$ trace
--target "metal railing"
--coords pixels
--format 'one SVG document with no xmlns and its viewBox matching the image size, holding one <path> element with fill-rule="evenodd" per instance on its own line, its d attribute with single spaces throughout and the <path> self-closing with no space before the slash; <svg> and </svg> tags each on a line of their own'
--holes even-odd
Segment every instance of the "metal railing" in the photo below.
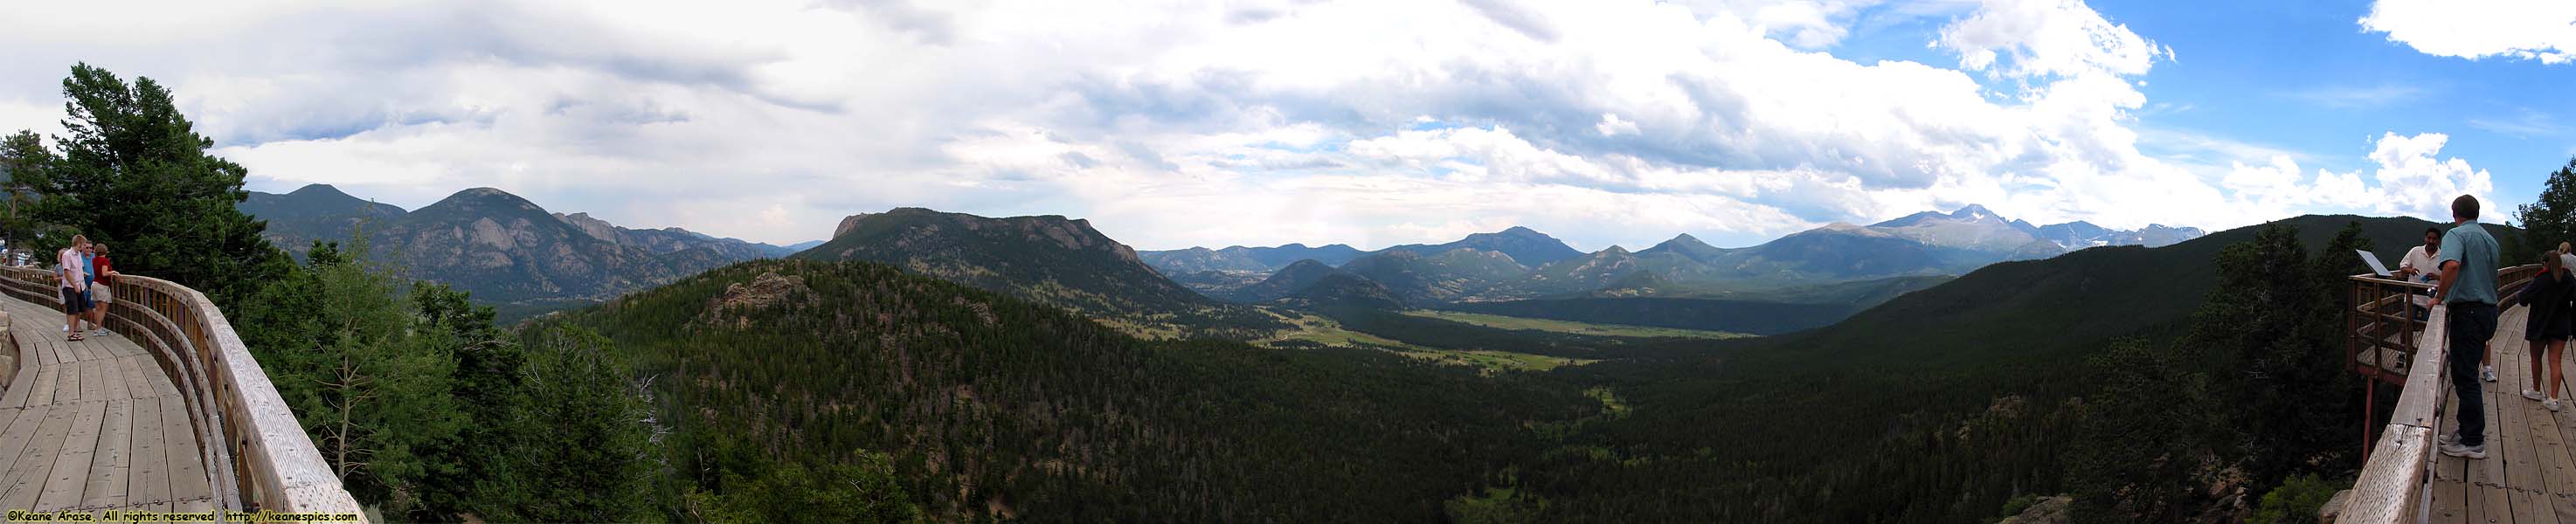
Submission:
<svg viewBox="0 0 2576 524">
<path fill-rule="evenodd" d="M 2411 297 L 2419 290 L 2429 293 L 2431 286 L 2362 275 L 2353 277 L 2353 309 L 2347 312 L 2348 356 L 2359 357 L 2362 351 L 2390 351 L 2394 354 L 2373 354 L 2379 361 L 2367 366 L 2355 359 L 2355 369 L 2368 377 L 2375 400 L 2375 384 L 2386 379 L 2388 358 L 2401 358 L 2402 393 L 2375 444 L 2369 444 L 2371 403 L 2365 403 L 2365 464 L 2337 522 L 2370 524 L 2424 521 L 2435 449 L 2435 437 L 2443 391 L 2442 378 L 2447 357 L 2445 320 L 2449 309 L 2435 304 L 2427 310 Z M 2541 270 L 2537 264 L 2498 269 L 2499 300 L 2511 304 Z M 2419 309 L 2427 315 L 2420 321 L 2412 316 Z"/>
<path fill-rule="evenodd" d="M 220 509 L 234 511 L 360 513 L 362 509 L 342 485 L 223 314 L 204 294 L 165 280 L 128 274 L 118 277 L 111 290 L 115 299 L 108 312 L 109 328 L 145 348 L 182 393 L 193 431 L 206 446 L 202 458 Z M 52 273 L 41 269 L 0 266 L 0 293 L 39 304 L 59 306 L 61 302 Z"/>
</svg>

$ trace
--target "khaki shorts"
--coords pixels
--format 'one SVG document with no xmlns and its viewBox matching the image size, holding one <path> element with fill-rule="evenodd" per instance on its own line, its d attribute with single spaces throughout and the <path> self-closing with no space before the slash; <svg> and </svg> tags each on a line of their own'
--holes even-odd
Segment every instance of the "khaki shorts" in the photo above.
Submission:
<svg viewBox="0 0 2576 524">
<path fill-rule="evenodd" d="M 102 305 L 112 303 L 113 299 L 111 287 L 105 284 L 94 284 L 89 288 L 93 303 Z"/>
</svg>

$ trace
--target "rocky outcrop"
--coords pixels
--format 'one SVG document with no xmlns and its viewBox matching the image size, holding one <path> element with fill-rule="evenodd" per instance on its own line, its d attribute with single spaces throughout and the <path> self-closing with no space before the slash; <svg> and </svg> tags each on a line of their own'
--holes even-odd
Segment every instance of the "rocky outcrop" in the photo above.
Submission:
<svg viewBox="0 0 2576 524">
<path fill-rule="evenodd" d="M 709 324 L 741 326 L 748 324 L 748 313 L 773 307 L 792 301 L 810 298 L 812 291 L 805 283 L 802 276 L 782 276 L 774 272 L 766 272 L 747 283 L 739 282 L 728 285 L 725 291 L 712 298 L 704 315 Z"/>
<path fill-rule="evenodd" d="M 2072 501 L 2072 497 L 2060 495 L 2039 500 L 2019 514 L 2001 520 L 1996 524 L 2065 524 L 2071 522 L 2070 506 Z"/>
<path fill-rule="evenodd" d="M 781 276 L 774 272 L 761 274 L 749 283 L 734 283 L 728 286 L 725 292 L 718 296 L 711 309 L 719 310 L 740 309 L 764 309 L 812 291 L 805 284 L 801 276 Z"/>
<path fill-rule="evenodd" d="M 837 226 L 833 234 L 833 238 L 837 238 L 845 235 L 856 228 L 862 221 L 875 214 L 867 213 L 859 213 L 844 218 Z"/>
<path fill-rule="evenodd" d="M 22 353 L 14 339 L 13 331 L 4 328 L 11 325 L 11 317 L 5 312 L 0 312 L 0 391 L 5 391 L 9 384 L 15 384 L 14 380 L 19 367 L 16 363 L 18 358 Z"/>
<path fill-rule="evenodd" d="M 591 236 L 602 241 L 615 242 L 620 242 L 619 228 L 605 221 L 591 217 L 585 212 L 566 215 L 558 212 L 552 215 Z"/>
</svg>

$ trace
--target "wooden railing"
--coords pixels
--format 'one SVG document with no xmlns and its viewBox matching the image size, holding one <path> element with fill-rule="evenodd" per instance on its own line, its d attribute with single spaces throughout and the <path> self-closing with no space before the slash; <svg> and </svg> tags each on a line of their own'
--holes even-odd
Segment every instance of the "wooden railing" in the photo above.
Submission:
<svg viewBox="0 0 2576 524">
<path fill-rule="evenodd" d="M 2370 524 L 2424 521 L 2430 476 L 2443 389 L 2442 379 L 2448 356 L 2444 323 L 2450 311 L 2437 304 L 2430 308 L 2424 321 L 2415 321 L 2411 315 L 2419 306 L 2408 296 L 2413 290 L 2431 287 L 2366 276 L 2354 276 L 2354 309 L 2347 313 L 2349 332 L 2348 354 L 2357 353 L 2359 349 L 2384 338 L 2360 327 L 2376 323 L 2404 327 L 2385 330 L 2402 336 L 2394 345 L 2403 351 L 2406 363 L 2400 397 L 2375 444 L 2365 447 L 2365 464 L 2337 522 Z M 2510 303 L 2541 270 L 2536 264 L 2505 268 L 2498 271 L 2499 298 Z M 2364 371 L 2374 386 L 2381 379 L 2372 372 Z"/>
<path fill-rule="evenodd" d="M 360 513 L 361 508 L 342 485 L 223 314 L 204 294 L 168 281 L 129 274 L 119 277 L 111 290 L 115 300 L 109 310 L 109 328 L 145 348 L 182 393 L 193 429 L 201 442 L 223 444 L 205 446 L 202 461 L 216 491 L 218 508 L 235 511 Z M 0 266 L 0 292 L 34 303 L 57 306 L 61 303 L 52 273 L 39 269 Z"/>
<path fill-rule="evenodd" d="M 2374 275 L 2352 275 L 2348 304 L 2353 304 L 2353 310 L 2347 313 L 2346 360 L 2356 372 L 2371 380 L 2371 388 L 2381 381 L 2401 385 L 2405 380 L 2432 305 L 2433 285 L 2378 277 Z"/>
</svg>

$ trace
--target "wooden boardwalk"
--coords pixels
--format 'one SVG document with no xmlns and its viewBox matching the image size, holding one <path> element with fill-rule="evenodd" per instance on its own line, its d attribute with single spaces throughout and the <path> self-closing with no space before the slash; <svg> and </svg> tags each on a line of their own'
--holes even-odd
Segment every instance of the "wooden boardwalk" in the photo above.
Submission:
<svg viewBox="0 0 2576 524">
<path fill-rule="evenodd" d="M 65 510 L 131 510 L 199 512 L 215 510 L 214 490 L 200 455 L 201 449 L 180 393 L 152 356 L 122 335 L 94 336 L 77 343 L 63 341 L 60 312 L 14 298 L 0 297 L 0 309 L 11 314 L 10 330 L 20 346 L 19 371 L 0 398 L 0 476 L 0 509 Z"/>
</svg>

